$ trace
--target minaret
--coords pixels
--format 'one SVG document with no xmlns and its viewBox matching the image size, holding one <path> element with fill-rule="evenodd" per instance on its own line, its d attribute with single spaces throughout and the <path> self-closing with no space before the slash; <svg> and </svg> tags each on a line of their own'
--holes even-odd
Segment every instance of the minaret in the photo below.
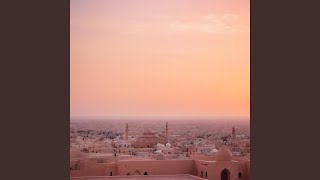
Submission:
<svg viewBox="0 0 320 180">
<path fill-rule="evenodd" d="M 235 129 L 233 125 L 232 132 L 232 139 L 235 139 Z"/>
<path fill-rule="evenodd" d="M 166 122 L 166 135 L 168 135 L 168 122 Z"/>
<path fill-rule="evenodd" d="M 127 141 L 128 139 L 128 123 L 126 123 L 126 128 L 125 137 Z"/>
</svg>

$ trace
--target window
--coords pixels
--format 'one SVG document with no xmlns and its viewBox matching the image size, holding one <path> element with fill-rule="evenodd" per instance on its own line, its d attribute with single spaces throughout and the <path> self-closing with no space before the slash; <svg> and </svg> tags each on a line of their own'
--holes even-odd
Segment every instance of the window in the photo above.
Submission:
<svg viewBox="0 0 320 180">
<path fill-rule="evenodd" d="M 130 173 L 127 173 L 127 176 L 130 176 Z"/>
<path fill-rule="evenodd" d="M 238 174 L 239 179 L 240 178 L 242 177 L 242 173 L 240 171 Z"/>
<path fill-rule="evenodd" d="M 146 173 L 145 171 L 144 175 L 148 175 L 147 171 Z"/>
<path fill-rule="evenodd" d="M 110 172 L 110 176 L 112 176 L 112 172 Z"/>
<path fill-rule="evenodd" d="M 203 171 L 201 171 L 201 178 L 203 178 Z"/>
<path fill-rule="evenodd" d="M 205 173 L 205 178 L 207 178 L 208 177 L 207 170 Z"/>
</svg>

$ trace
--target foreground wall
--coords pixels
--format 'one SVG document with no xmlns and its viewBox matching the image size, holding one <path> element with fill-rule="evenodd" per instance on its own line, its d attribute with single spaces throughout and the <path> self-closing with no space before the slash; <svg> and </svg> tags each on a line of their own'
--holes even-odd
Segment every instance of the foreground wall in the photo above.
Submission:
<svg viewBox="0 0 320 180">
<path fill-rule="evenodd" d="M 249 180 L 250 176 L 248 169 L 249 166 L 247 162 L 231 161 L 220 162 L 212 161 L 203 161 L 199 160 L 201 161 L 195 161 L 195 169 L 193 175 L 207 179 L 212 180 L 220 180 L 222 171 L 226 169 L 227 170 L 229 174 L 230 180 Z"/>
<path fill-rule="evenodd" d="M 97 163 L 97 160 L 85 160 L 85 162 L 84 162 L 82 167 L 83 171 L 83 176 L 104 176 L 105 174 L 105 163 Z"/>
<path fill-rule="evenodd" d="M 93 160 L 89 159 L 87 160 L 83 160 L 79 161 L 80 166 L 79 167 L 77 170 L 71 170 L 70 173 L 70 177 L 91 176 L 113 176 L 117 175 L 117 164 L 113 162 L 109 163 L 101 163 L 97 161 L 99 160 Z"/>
<path fill-rule="evenodd" d="M 89 176 L 111 176 L 144 175 L 146 172 L 146 175 L 167 175 L 188 174 L 193 175 L 207 179 L 212 180 L 221 180 L 221 171 L 227 170 L 230 178 L 229 180 L 250 180 L 250 161 L 230 161 L 220 162 L 214 161 L 192 160 L 120 160 L 116 162 L 101 162 L 97 160 L 88 159 L 79 161 L 79 164 L 75 170 L 70 171 L 70 177 Z"/>
<path fill-rule="evenodd" d="M 145 172 L 149 175 L 165 175 L 184 174 L 193 174 L 194 165 L 194 161 L 192 160 L 167 160 L 145 161 L 127 161 L 123 160 L 125 161 L 118 161 L 118 175 L 140 175 L 144 175 Z"/>
</svg>

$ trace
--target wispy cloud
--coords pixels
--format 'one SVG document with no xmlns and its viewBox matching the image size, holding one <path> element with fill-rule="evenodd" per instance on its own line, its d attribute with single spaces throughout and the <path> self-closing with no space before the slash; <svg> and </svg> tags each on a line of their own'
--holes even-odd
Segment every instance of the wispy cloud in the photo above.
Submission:
<svg viewBox="0 0 320 180">
<path fill-rule="evenodd" d="M 97 19 L 93 20 L 89 19 L 83 19 L 71 18 L 71 27 L 78 27 L 89 28 L 97 30 L 105 30 L 113 32 L 123 33 L 130 34 L 139 34 L 147 32 L 156 32 L 161 31 L 165 33 L 210 33 L 214 34 L 230 33 L 242 31 L 248 31 L 249 27 L 245 27 L 239 23 L 239 16 L 235 14 L 211 14 L 188 17 L 174 16 L 167 14 L 156 13 L 148 16 L 147 15 L 131 19 L 128 21 L 118 20 L 120 21 L 111 21 L 103 19 Z"/>
<path fill-rule="evenodd" d="M 177 32 L 195 32 L 214 33 L 231 33 L 236 31 L 239 30 L 239 25 L 237 24 L 238 16 L 233 14 L 220 14 L 218 15 L 214 14 L 210 14 L 208 15 L 202 16 L 195 18 L 191 21 L 176 21 L 170 24 L 169 28 L 172 33 Z"/>
</svg>

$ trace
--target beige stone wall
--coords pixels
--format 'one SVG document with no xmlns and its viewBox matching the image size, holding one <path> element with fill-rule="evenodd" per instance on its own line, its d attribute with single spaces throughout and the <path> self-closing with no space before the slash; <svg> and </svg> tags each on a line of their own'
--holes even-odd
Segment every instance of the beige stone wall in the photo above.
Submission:
<svg viewBox="0 0 320 180">
<path fill-rule="evenodd" d="M 194 162 L 193 160 L 151 160 L 149 161 L 119 161 L 118 164 L 118 174 L 121 175 L 127 175 L 127 173 L 133 174 L 134 172 L 139 171 L 142 175 L 146 172 L 150 175 L 161 175 L 186 174 L 190 174 L 193 172 Z"/>
<path fill-rule="evenodd" d="M 70 171 L 70 177 L 78 177 L 83 176 L 81 170 L 74 170 Z"/>
<path fill-rule="evenodd" d="M 70 171 L 70 177 L 83 176 L 110 176 L 111 171 L 113 176 L 121 176 L 129 174 L 132 175 L 143 175 L 146 171 L 150 175 L 164 175 L 187 174 L 193 175 L 201 177 L 201 170 L 204 179 L 215 180 L 221 180 L 221 172 L 226 168 L 230 173 L 230 180 L 250 180 L 250 161 L 232 161 L 218 162 L 214 161 L 194 160 L 120 160 L 116 162 L 106 163 L 100 163 L 96 160 L 87 159 L 79 161 L 79 170 L 74 170 Z M 239 171 L 242 177 L 239 179 Z M 196 171 L 198 172 L 196 175 Z"/>
<path fill-rule="evenodd" d="M 118 175 L 117 170 L 118 172 L 117 167 L 105 167 L 105 176 L 110 176 L 112 172 L 112 176 L 117 176 Z"/>
<path fill-rule="evenodd" d="M 196 160 L 195 162 L 193 175 L 200 177 L 201 177 L 201 170 L 203 173 L 203 177 L 204 179 L 215 180 L 220 180 L 221 178 L 221 172 L 225 169 L 227 169 L 230 173 L 230 180 L 249 180 L 249 176 L 247 167 L 248 167 L 247 163 L 245 162 L 228 161 L 224 162 L 211 162 L 199 160 L 199 161 Z M 240 171 L 242 177 L 240 179 L 239 177 L 239 173 Z M 207 178 L 205 175 L 207 171 Z M 195 173 L 197 172 L 198 174 Z"/>
<path fill-rule="evenodd" d="M 201 171 L 202 173 L 202 178 L 206 178 L 205 179 L 208 177 L 209 177 L 210 171 L 211 171 L 209 167 L 210 162 L 209 164 L 208 162 L 201 160 L 197 161 L 195 161 L 194 170 L 192 175 L 194 175 L 200 177 L 201 177 Z M 206 171 L 207 173 L 207 177 L 206 176 Z"/>
<path fill-rule="evenodd" d="M 86 160 L 82 162 L 82 165 L 80 170 L 82 170 L 82 175 L 85 176 L 105 176 L 106 172 L 105 171 L 107 163 L 98 163 L 98 161 L 96 160 Z M 115 171 L 114 173 L 116 173 Z"/>
<path fill-rule="evenodd" d="M 248 161 L 246 165 L 247 165 L 247 180 L 250 180 L 250 161 Z"/>
<path fill-rule="evenodd" d="M 239 173 L 241 173 L 241 178 L 240 176 L 239 180 L 249 180 L 248 167 L 247 162 L 239 162 L 240 166 L 239 164 Z"/>
</svg>

